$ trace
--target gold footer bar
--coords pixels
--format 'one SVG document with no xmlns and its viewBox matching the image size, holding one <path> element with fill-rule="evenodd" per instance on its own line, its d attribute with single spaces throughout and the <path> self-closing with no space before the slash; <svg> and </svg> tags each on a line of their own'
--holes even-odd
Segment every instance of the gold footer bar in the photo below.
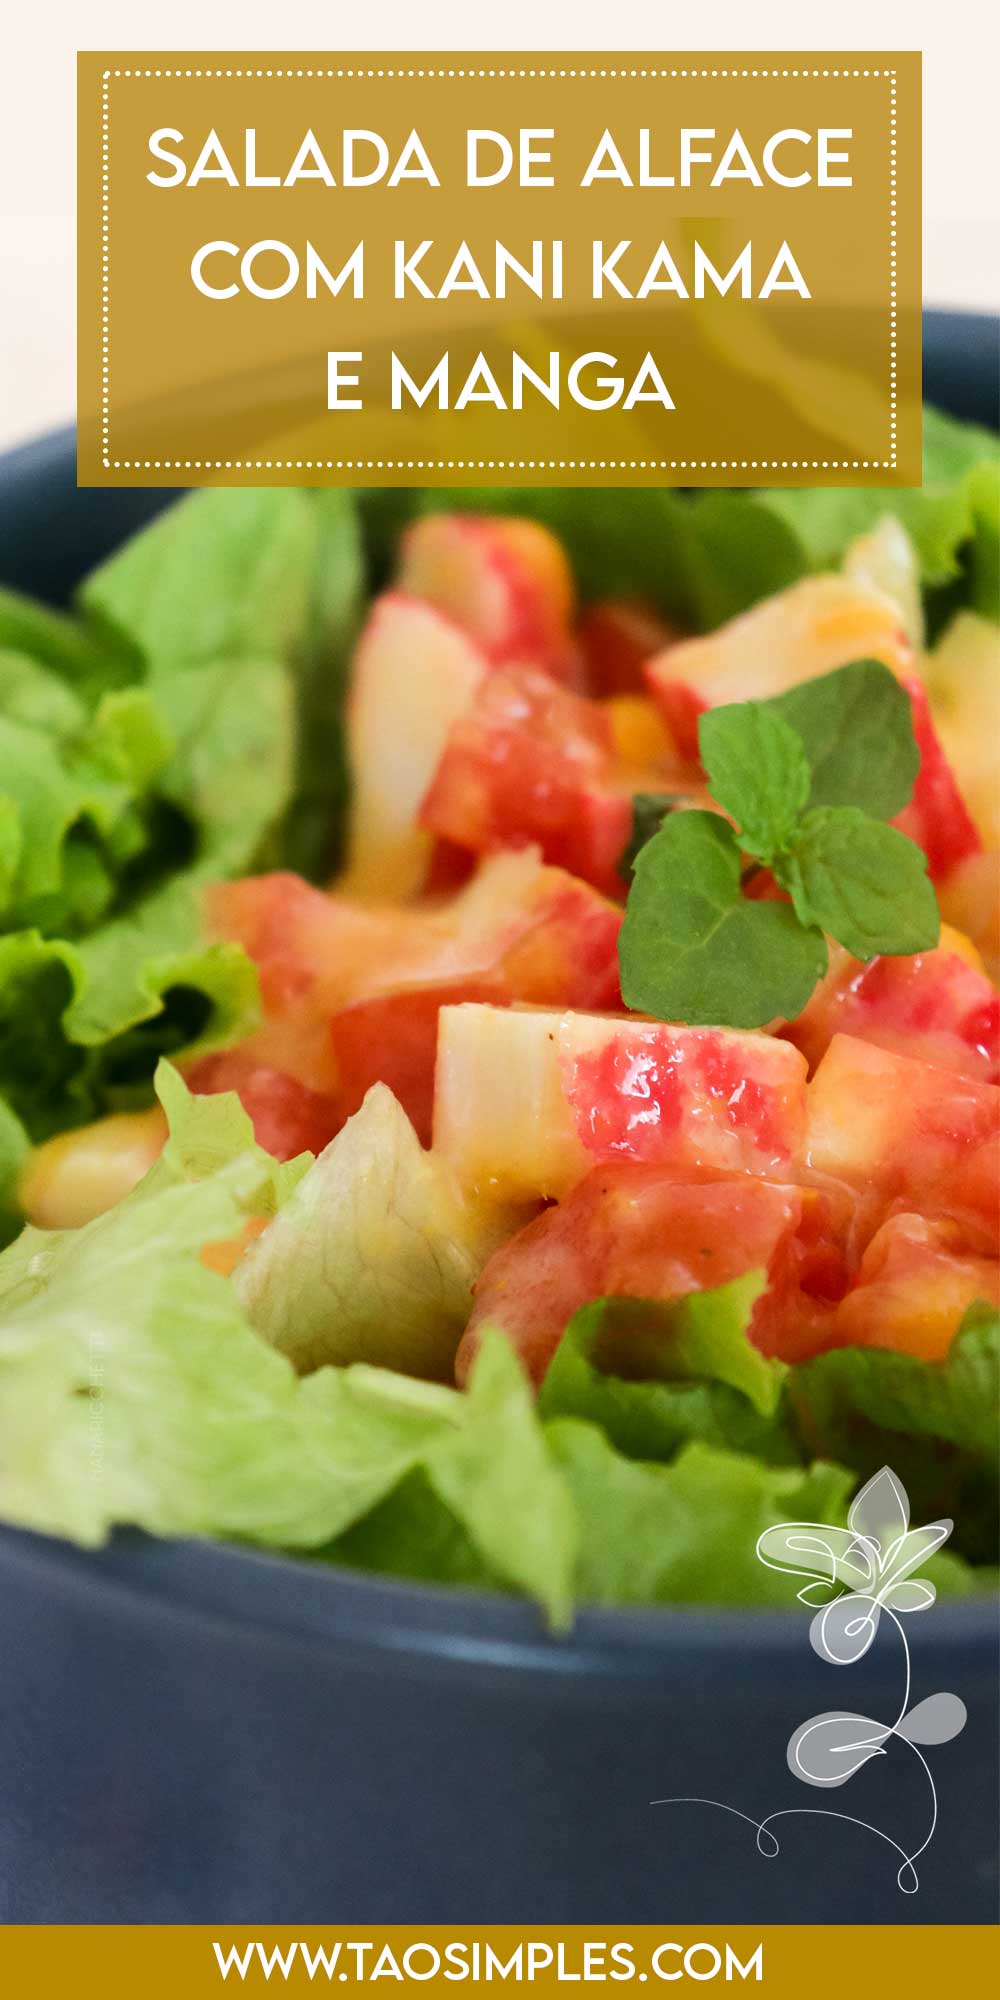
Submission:
<svg viewBox="0 0 1000 2000">
<path fill-rule="evenodd" d="M 90 1994 L 111 2000 L 181 1995 L 187 2000 L 231 1990 L 335 1989 L 341 1995 L 363 1986 L 412 1987 L 436 1994 L 467 1986 L 531 1986 L 542 1991 L 586 1985 L 666 1991 L 714 1987 L 766 1990 L 772 2000 L 834 2000 L 883 2000 L 886 1992 L 943 1992 L 965 1984 L 974 1991 L 994 1990 L 1000 1969 L 1000 1931 L 990 1926 L 675 1926 L 466 1927 L 438 1926 L 264 1927 L 239 1931 L 229 1926 L 11 1926 L 0 1930 L 0 1991 L 16 1996 L 33 1990 L 85 2000 Z"/>
</svg>

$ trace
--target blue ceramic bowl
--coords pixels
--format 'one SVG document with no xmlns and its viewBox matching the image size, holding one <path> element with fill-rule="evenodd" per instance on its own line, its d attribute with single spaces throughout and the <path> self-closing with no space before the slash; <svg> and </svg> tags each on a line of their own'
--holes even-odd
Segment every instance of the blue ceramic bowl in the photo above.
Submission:
<svg viewBox="0 0 1000 2000">
<path fill-rule="evenodd" d="M 902 1701 L 903 1657 L 891 1627 L 852 1669 L 825 1666 L 808 1647 L 809 1614 L 793 1600 L 787 1614 L 671 1610 L 583 1612 L 568 1641 L 549 1641 L 530 1606 L 496 1597 L 370 1579 L 223 1546 L 158 1542 L 126 1533 L 97 1555 L 15 1531 L 0 1533 L 0 1919 L 9 1922 L 422 1923 L 971 1922 L 995 1917 L 998 1629 L 988 1600 L 940 1606 L 910 1621 L 915 1699 L 944 1687 L 960 1695 L 969 1710 L 965 1732 L 927 1755 L 937 1787 L 938 1831 L 917 1864 L 921 1887 L 908 1896 L 896 1885 L 901 1856 L 923 1843 L 933 1808 L 926 1770 L 898 1741 L 830 1800 L 794 1781 L 785 1763 L 788 1737 L 803 1718 L 841 1707 L 891 1723 Z M 77 491 L 70 433 L 20 449 L 0 464 L 0 576 L 58 602 L 88 566 L 172 497 L 166 493 Z M 996 423 L 996 333 L 991 321 L 931 313 L 926 324 L 926 393 L 956 413 Z M 752 1823 L 774 1812 L 824 1805 L 850 1816 L 779 1820 L 780 1854 L 760 1855 Z M 651 1805 L 667 1795 L 718 1801 L 737 1813 L 699 1804 Z"/>
</svg>

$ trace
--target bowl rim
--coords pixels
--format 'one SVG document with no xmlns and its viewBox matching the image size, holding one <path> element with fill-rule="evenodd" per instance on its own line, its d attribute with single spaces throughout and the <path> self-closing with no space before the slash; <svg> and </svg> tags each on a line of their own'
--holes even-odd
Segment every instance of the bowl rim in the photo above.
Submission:
<svg viewBox="0 0 1000 2000">
<path fill-rule="evenodd" d="M 310 1648 L 450 1662 L 458 1666 L 578 1680 L 598 1676 L 641 1681 L 661 1677 L 668 1661 L 672 1672 L 739 1660 L 741 1676 L 772 1673 L 777 1659 L 801 1662 L 807 1649 L 808 1612 L 794 1600 L 794 1579 L 789 1578 L 789 1608 L 677 1604 L 621 1606 L 580 1605 L 566 1634 L 550 1634 L 538 1607 L 525 1598 L 494 1591 L 419 1582 L 221 1541 L 155 1538 L 135 1529 L 118 1530 L 101 1549 L 88 1549 L 25 1529 L 0 1526 L 0 1566 L 35 1578 L 44 1589 L 97 1598 L 138 1615 L 185 1615 L 189 1621 Z M 1000 1599 L 986 1591 L 940 1604 L 920 1632 L 922 1662 L 961 1652 L 965 1670 L 994 1673 L 1000 1636 Z"/>
<path fill-rule="evenodd" d="M 666 1663 L 675 1670 L 740 1658 L 740 1669 L 771 1674 L 776 1658 L 799 1656 L 806 1638 L 805 1609 L 795 1602 L 792 1578 L 788 1609 L 707 1605 L 579 1606 L 569 1633 L 556 1638 L 547 1632 L 540 1611 L 528 1600 L 491 1591 L 422 1583 L 224 1542 L 185 1539 L 159 1540 L 135 1530 L 119 1530 L 103 1548 L 87 1549 L 41 1534 L 0 1524 L 0 1566 L 36 1577 L 42 1588 L 99 1596 L 136 1612 L 192 1618 L 272 1640 L 496 1669 L 578 1682 L 600 1677 L 642 1680 L 662 1676 Z M 963 1648 L 963 1664 L 993 1674 L 1000 1631 L 1000 1606 L 992 1592 L 940 1604 L 920 1639 L 927 1659 Z M 955 360 L 954 343 L 988 357 L 997 344 L 1000 318 L 990 313 L 929 309 L 923 314 L 925 362 Z M 0 484 L 58 476 L 75 460 L 75 429 L 68 425 L 17 444 L 0 455 Z"/>
</svg>

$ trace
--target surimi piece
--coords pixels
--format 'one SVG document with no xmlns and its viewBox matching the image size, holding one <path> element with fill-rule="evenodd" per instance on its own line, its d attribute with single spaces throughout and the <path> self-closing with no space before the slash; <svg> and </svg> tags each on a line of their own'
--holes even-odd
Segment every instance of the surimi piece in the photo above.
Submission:
<svg viewBox="0 0 1000 2000">
<path fill-rule="evenodd" d="M 573 1312 L 592 1299 L 613 1296 L 645 1300 L 670 1300 L 729 1282 L 754 1270 L 769 1274 L 779 1269 L 808 1197 L 799 1187 L 774 1185 L 746 1176 L 699 1181 L 670 1180 L 651 1167 L 621 1164 L 611 1169 L 593 1170 L 563 1203 L 548 1208 L 493 1254 L 476 1286 L 474 1310 L 457 1355 L 457 1379 L 464 1384 L 487 1324 L 500 1328 L 515 1348 L 533 1382 L 540 1384 Z"/>
<path fill-rule="evenodd" d="M 419 814 L 427 832 L 478 852 L 537 843 L 546 861 L 569 870 L 609 895 L 622 894 L 619 861 L 631 834 L 633 776 L 618 766 L 612 722 L 602 705 L 557 684 L 549 674 L 528 667 L 504 667 L 493 671 L 451 729 Z"/>
<path fill-rule="evenodd" d="M 572 669 L 575 657 L 568 630 L 575 597 L 572 574 L 562 546 L 545 527 L 526 519 L 440 513 L 419 520 L 402 536 L 397 583 L 402 591 L 436 607 L 470 635 L 492 661 L 531 661 L 564 678 Z"/>
<path fill-rule="evenodd" d="M 594 1165 L 631 1160 L 673 1172 L 709 1169 L 786 1179 L 804 1141 L 806 1060 L 788 1043 L 763 1035 L 582 1014 L 470 1004 L 442 1008 L 439 1025 L 434 1124 L 434 1144 L 451 1158 L 465 1186 L 492 1189 L 500 1198 L 560 1197 Z"/>
<path fill-rule="evenodd" d="M 862 658 L 879 660 L 901 680 L 910 698 L 920 763 L 912 798 L 893 822 L 925 851 L 932 881 L 942 881 L 960 861 L 982 845 L 935 728 L 924 685 L 915 672 L 916 656 L 898 606 L 887 594 L 862 589 L 849 577 L 831 575 L 811 578 L 758 605 L 712 634 L 675 644 L 645 666 L 646 679 L 682 756 L 697 762 L 699 715 L 712 706 L 774 697 L 794 686 Z"/>
<path fill-rule="evenodd" d="M 857 1281 L 838 1306 L 826 1336 L 828 1344 L 900 1349 L 930 1362 L 945 1358 L 966 1309 L 979 1300 L 1000 1305 L 1000 1265 L 995 1257 L 984 1256 L 963 1246 L 961 1226 L 951 1220 L 901 1212 L 892 1216 L 876 1233 L 864 1254 Z"/>
<path fill-rule="evenodd" d="M 965 938 L 943 926 L 938 948 L 908 956 L 878 956 L 864 965 L 839 946 L 830 946 L 829 968 L 798 1017 L 783 1031 L 804 1053 L 812 1068 L 819 1062 L 835 1033 L 843 1033 L 986 1082 L 997 1082 L 1000 1051 L 1000 1000 Z"/>
<path fill-rule="evenodd" d="M 243 1095 L 239 1071 L 262 1078 L 281 1072 L 296 1085 L 337 1098 L 339 1121 L 357 1109 L 372 1082 L 389 1083 L 424 1140 L 429 1137 L 439 1005 L 485 998 L 501 1005 L 520 1000 L 552 1007 L 611 1008 L 619 1003 L 617 944 L 622 910 L 580 880 L 543 865 L 534 849 L 489 856 L 458 895 L 404 905 L 373 905 L 322 892 L 289 873 L 277 873 L 214 886 L 206 899 L 204 917 L 210 936 L 239 942 L 257 966 L 264 1019 L 239 1049 L 206 1059 L 215 1071 L 220 1066 Z M 301 1143 L 317 1151 L 311 1137 Z"/>
<path fill-rule="evenodd" d="M 932 1215 L 946 1215 L 961 1223 L 965 1245 L 995 1255 L 1000 1194 L 1000 1088 L 955 1074 L 841 1033 L 834 1037 L 809 1086 L 806 1166 L 816 1176 L 860 1190 L 877 1224 L 891 1202 Z"/>
<path fill-rule="evenodd" d="M 760 604 L 708 635 L 674 643 L 647 664 L 644 675 L 681 753 L 695 762 L 698 756 L 698 717 L 707 707 L 775 696 L 798 684 L 865 657 L 881 661 L 900 677 L 914 672 L 915 652 L 902 623 L 899 608 L 883 593 L 861 591 L 852 579 L 835 575 L 811 577 Z"/>
<path fill-rule="evenodd" d="M 348 876 L 350 893 L 380 900 L 400 899 L 423 888 L 432 849 L 432 838 L 416 824 L 417 811 L 441 757 L 452 724 L 472 702 L 489 664 L 474 641 L 444 614 L 417 599 L 394 591 L 378 599 L 356 648 L 347 713 L 348 752 L 352 781 Z"/>
</svg>

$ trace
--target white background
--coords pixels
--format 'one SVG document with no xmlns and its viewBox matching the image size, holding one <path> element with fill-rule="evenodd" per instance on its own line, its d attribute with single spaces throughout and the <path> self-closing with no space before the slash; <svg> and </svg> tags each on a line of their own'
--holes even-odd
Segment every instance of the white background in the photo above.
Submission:
<svg viewBox="0 0 1000 2000">
<path fill-rule="evenodd" d="M 0 448 L 72 416 L 74 404 L 75 242 L 75 55 L 77 48 L 276 49 L 670 49 L 922 49 L 924 56 L 924 298 L 930 304 L 996 310 L 1000 303 L 1000 11 L 995 0 L 787 0 L 702 0 L 697 8 L 671 0 L 617 0 L 613 7 L 576 0 L 506 0 L 493 6 L 454 0 L 365 0 L 364 7 L 296 0 L 74 0 L 7 0 L 0 61 Z"/>
</svg>

